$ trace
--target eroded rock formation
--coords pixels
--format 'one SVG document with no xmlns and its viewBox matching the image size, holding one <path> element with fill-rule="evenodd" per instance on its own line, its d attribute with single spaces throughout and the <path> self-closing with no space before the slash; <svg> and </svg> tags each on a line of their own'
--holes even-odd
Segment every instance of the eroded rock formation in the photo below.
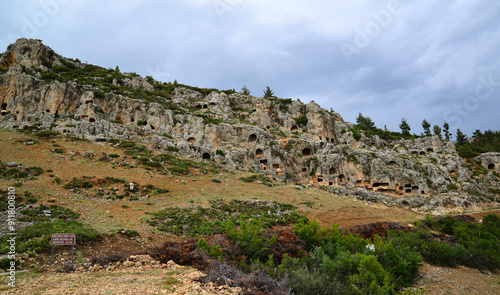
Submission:
<svg viewBox="0 0 500 295">
<path fill-rule="evenodd" d="M 350 130 L 354 124 L 344 121 L 339 114 L 322 108 L 313 101 L 307 104 L 286 99 L 256 97 L 233 92 L 214 91 L 205 93 L 194 88 L 179 86 L 169 93 L 162 92 L 166 84 L 130 74 L 124 74 L 112 70 L 98 69 L 101 74 L 88 77 L 73 76 L 68 73 L 94 70 L 98 68 L 62 57 L 38 40 L 19 39 L 0 56 L 0 83 L 1 125 L 12 128 L 28 128 L 35 125 L 62 133 L 98 141 L 106 141 L 111 139 L 138 140 L 161 150 L 171 147 L 178 148 L 180 156 L 200 160 L 211 160 L 227 169 L 239 169 L 259 171 L 277 179 L 293 183 L 318 185 L 338 194 L 353 194 L 368 201 L 380 201 L 386 204 L 417 207 L 430 212 L 447 204 L 469 208 L 480 202 L 487 201 L 488 188 L 498 186 L 498 178 L 492 176 L 486 183 L 472 178 L 470 170 L 458 155 L 453 144 L 434 137 L 392 141 L 367 136 L 361 131 L 361 139 L 356 140 Z M 500 155 L 491 153 L 480 156 L 477 160 L 490 172 L 500 172 Z"/>
</svg>

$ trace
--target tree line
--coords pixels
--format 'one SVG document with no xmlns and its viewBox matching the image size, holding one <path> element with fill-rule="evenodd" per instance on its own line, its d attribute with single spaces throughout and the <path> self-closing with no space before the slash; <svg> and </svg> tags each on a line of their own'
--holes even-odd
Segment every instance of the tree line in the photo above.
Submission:
<svg viewBox="0 0 500 295">
<path fill-rule="evenodd" d="M 442 126 L 436 125 L 431 125 L 425 118 L 421 124 L 424 131 L 421 135 L 411 134 L 411 127 L 405 118 L 402 119 L 399 125 L 401 132 L 393 132 L 388 130 L 386 126 L 382 129 L 376 127 L 374 121 L 370 118 L 359 113 L 356 119 L 355 129 L 365 131 L 365 136 L 370 137 L 377 135 L 383 139 L 391 140 L 404 139 L 412 139 L 422 137 L 438 136 L 442 140 L 447 141 L 451 141 L 453 137 L 449 124 L 445 121 Z M 477 129 L 470 138 L 458 128 L 455 134 L 456 141 L 455 142 L 456 148 L 460 156 L 466 158 L 472 158 L 486 152 L 500 152 L 500 131 L 494 131 L 488 130 L 483 132 Z"/>
</svg>

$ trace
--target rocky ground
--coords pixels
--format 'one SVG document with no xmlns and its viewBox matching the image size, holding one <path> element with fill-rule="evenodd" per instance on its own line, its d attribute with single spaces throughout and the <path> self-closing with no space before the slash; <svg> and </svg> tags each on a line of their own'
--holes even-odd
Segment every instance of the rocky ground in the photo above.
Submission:
<svg viewBox="0 0 500 295">
<path fill-rule="evenodd" d="M 148 256 L 131 256 L 129 260 L 111 265 L 105 268 L 98 266 L 90 267 L 78 266 L 76 271 L 72 273 L 66 273 L 60 272 L 60 266 L 52 268 L 47 267 L 38 272 L 26 272 L 17 274 L 17 285 L 15 289 L 8 287 L 6 276 L 0 277 L 0 291 L 5 294 L 123 294 L 243 294 L 243 290 L 239 287 L 231 288 L 224 285 L 220 286 L 212 283 L 202 284 L 197 279 L 205 274 L 190 267 L 178 265 L 171 261 L 166 264 L 161 264 Z M 462 267 L 453 268 L 433 266 L 424 263 L 420 269 L 420 277 L 416 284 L 408 290 L 425 290 L 426 294 L 452 295 L 485 294 L 500 294 L 500 274 L 495 274 Z"/>
<path fill-rule="evenodd" d="M 178 265 L 171 261 L 166 264 L 162 264 L 145 255 L 136 255 L 123 262 L 118 262 L 105 268 L 98 265 L 93 266 L 89 268 L 82 265 L 76 267 L 76 271 L 72 273 L 61 273 L 59 267 L 45 268 L 41 273 L 26 273 L 18 274 L 17 286 L 14 290 L 2 283 L 0 290 L 6 294 L 127 294 L 242 294 L 241 288 L 233 288 L 211 284 L 205 284 L 195 281 L 204 274 L 192 268 Z M 1 280 L 5 283 L 5 276 Z"/>
<path fill-rule="evenodd" d="M 424 264 L 420 269 L 420 278 L 413 288 L 427 290 L 428 294 L 451 295 L 462 295 L 475 294 L 479 295 L 488 294 L 500 294 L 500 275 L 488 272 L 481 272 L 476 269 L 472 269 L 460 266 L 456 268 L 432 266 L 433 265 Z"/>
</svg>

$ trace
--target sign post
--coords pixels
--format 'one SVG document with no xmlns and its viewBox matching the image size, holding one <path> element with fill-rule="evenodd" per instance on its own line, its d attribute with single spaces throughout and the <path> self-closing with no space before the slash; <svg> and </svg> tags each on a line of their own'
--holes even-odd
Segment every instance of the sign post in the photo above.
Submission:
<svg viewBox="0 0 500 295">
<path fill-rule="evenodd" d="M 53 257 L 54 249 L 56 245 L 71 245 L 72 247 L 72 266 L 73 268 L 74 247 L 76 243 L 76 235 L 73 233 L 69 233 L 67 234 L 52 234 L 51 240 L 52 250 L 50 262 L 50 266 L 52 265 L 52 261 Z"/>
</svg>

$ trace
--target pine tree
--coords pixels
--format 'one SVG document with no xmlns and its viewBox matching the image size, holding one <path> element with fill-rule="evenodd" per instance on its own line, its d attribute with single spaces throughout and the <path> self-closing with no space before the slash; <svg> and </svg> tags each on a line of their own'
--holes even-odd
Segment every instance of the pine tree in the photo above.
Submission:
<svg viewBox="0 0 500 295">
<path fill-rule="evenodd" d="M 438 125 L 434 125 L 433 128 L 434 135 L 437 135 L 440 139 L 442 138 L 441 133 L 441 129 Z"/>
<path fill-rule="evenodd" d="M 466 143 L 467 139 L 466 135 L 459 129 L 457 129 L 456 136 L 457 143 L 458 145 L 462 145 Z"/>
<path fill-rule="evenodd" d="M 402 120 L 399 126 L 401 130 L 403 136 L 408 137 L 406 136 L 410 136 L 410 132 L 411 128 L 406 119 L 404 118 L 402 118 Z"/>
<path fill-rule="evenodd" d="M 270 98 L 274 96 L 274 92 L 271 90 L 269 86 L 267 86 L 265 91 L 264 92 L 264 97 L 266 98 Z"/>
<path fill-rule="evenodd" d="M 425 136 L 430 137 L 431 135 L 430 128 L 431 126 L 429 122 L 425 119 L 422 122 L 422 128 L 423 126 Z"/>
<path fill-rule="evenodd" d="M 360 129 L 363 130 L 367 131 L 368 130 L 376 131 L 377 127 L 376 129 L 375 123 L 374 123 L 371 118 L 363 116 L 362 113 L 359 113 L 358 117 L 356 118 L 356 122 Z"/>
<path fill-rule="evenodd" d="M 246 95 L 250 95 L 250 91 L 245 84 L 241 89 L 240 93 Z"/>
<path fill-rule="evenodd" d="M 443 125 L 443 130 L 445 137 L 446 141 L 449 141 L 451 137 L 451 133 L 449 132 L 449 128 L 450 128 L 449 124 L 445 121 Z"/>
<path fill-rule="evenodd" d="M 475 144 L 480 145 L 482 145 L 482 140 L 483 142 L 484 137 L 483 133 L 478 129 L 476 130 L 475 130 L 472 136 L 472 137 L 474 140 Z"/>
</svg>

